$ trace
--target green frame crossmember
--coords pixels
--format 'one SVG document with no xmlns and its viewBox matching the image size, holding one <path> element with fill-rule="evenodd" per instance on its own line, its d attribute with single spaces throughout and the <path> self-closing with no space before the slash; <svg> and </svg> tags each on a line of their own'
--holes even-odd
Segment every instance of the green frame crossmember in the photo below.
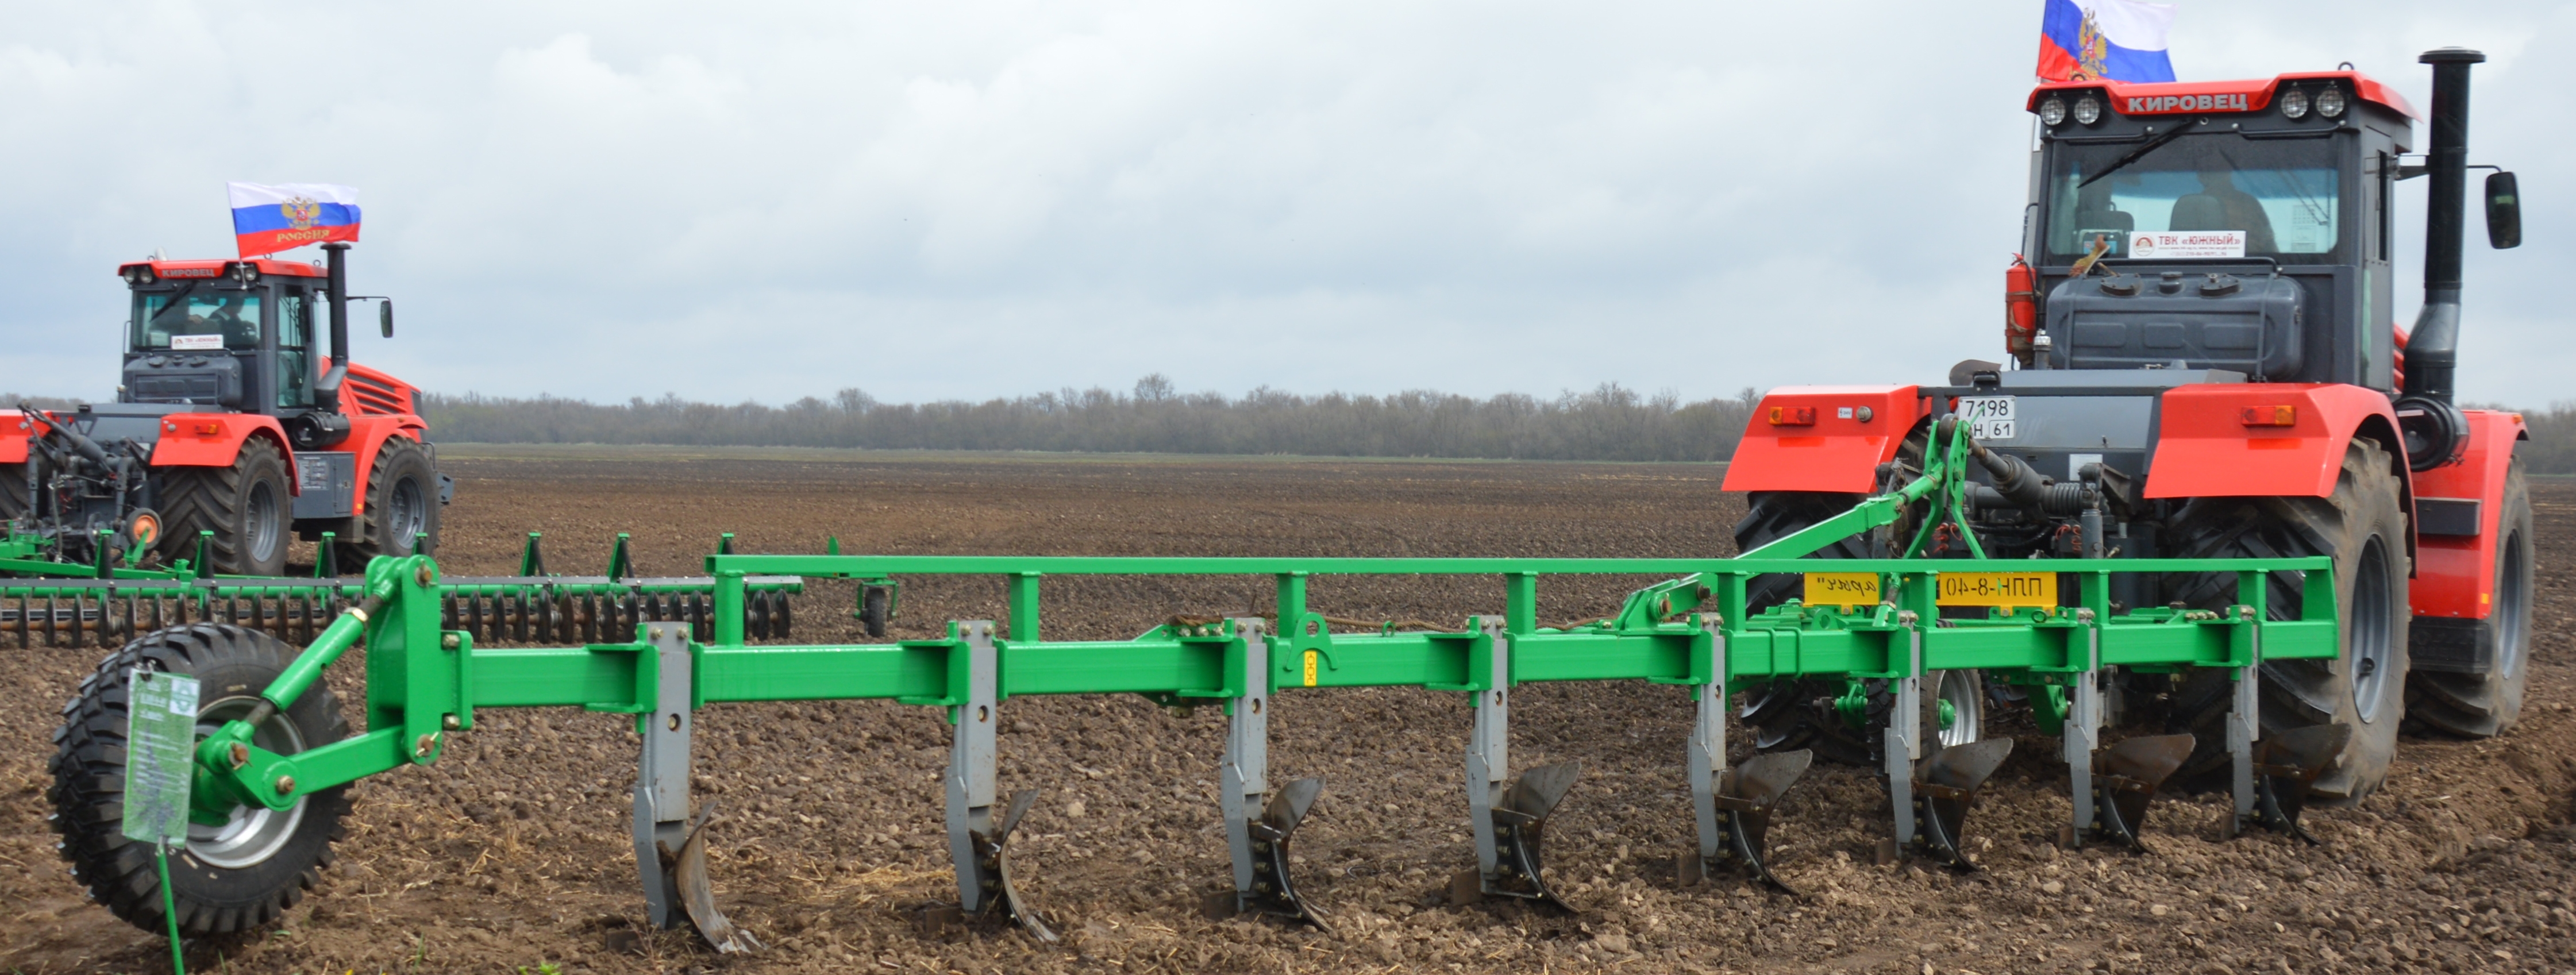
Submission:
<svg viewBox="0 0 2576 975">
<path fill-rule="evenodd" d="M 944 709 L 958 736 L 950 773 L 950 830 L 964 909 L 1015 916 L 1046 933 L 1011 890 L 1001 847 L 1034 792 L 1015 797 L 1006 815 L 993 785 L 995 710 L 1013 697 L 1052 694 L 1141 694 L 1167 704 L 1218 703 L 1231 717 L 1226 800 L 1237 847 L 1237 907 L 1305 916 L 1283 878 L 1262 874 L 1261 855 L 1279 854 L 1321 782 L 1298 783 L 1268 802 L 1263 704 L 1272 694 L 1316 688 L 1399 686 L 1472 694 L 1478 718 L 1469 753 L 1480 862 L 1468 890 L 1554 901 L 1537 878 L 1535 826 L 1573 778 L 1569 767 L 1547 787 L 1506 791 L 1509 692 L 1537 681 L 1631 680 L 1686 687 L 1702 713 L 1689 745 L 1704 863 L 1725 860 L 1730 824 L 1756 811 L 1730 790 L 1724 740 L 1725 694 L 1788 678 L 1879 679 L 1901 695 L 1886 742 L 1898 845 L 1956 863 L 1956 816 L 1940 822 L 1941 802 L 1974 791 L 1943 785 L 1913 711 L 1925 673 L 1970 668 L 2064 689 L 2066 753 L 2077 787 L 2074 837 L 2101 835 L 2107 794 L 2090 779 L 2103 712 L 2099 676 L 2107 667 L 2222 668 L 2239 683 L 2230 736 L 2240 820 L 2259 821 L 2252 670 L 2263 659 L 2336 657 L 2339 645 L 2331 559 L 1886 559 L 1134 558 L 717 554 L 705 560 L 715 590 L 714 641 L 687 641 L 683 627 L 640 624 L 636 642 L 556 647 L 484 647 L 440 624 L 441 579 L 430 557 L 377 558 L 355 594 L 365 602 L 333 623 L 263 696 L 283 709 L 362 636 L 367 649 L 367 733 L 287 757 L 252 745 L 249 721 L 232 722 L 200 744 L 196 816 L 217 821 L 237 803 L 287 808 L 304 796 L 403 766 L 435 763 L 450 733 L 472 729 L 483 708 L 559 706 L 637 715 L 639 732 L 679 737 L 648 751 L 639 793 L 660 796 L 652 812 L 638 799 L 638 858 L 661 836 L 664 868 L 701 931 L 751 943 L 692 893 L 688 849 L 701 849 L 685 795 L 688 711 L 724 702 L 880 699 Z M 877 580 L 904 575 L 998 575 L 1008 584 L 1007 624 L 953 620 L 940 637 L 875 644 L 755 645 L 744 640 L 741 608 L 753 579 L 783 576 Z M 1265 576 L 1276 582 L 1276 617 L 1166 624 L 1128 640 L 1046 640 L 1037 608 L 1046 578 L 1091 575 Z M 1500 613 L 1463 619 L 1455 632 L 1338 632 L 1308 603 L 1311 580 L 1331 575 L 1496 576 Z M 1982 618 L 1945 618 L 1934 596 L 1943 573 L 2037 571 L 2071 576 L 2075 606 L 1982 610 Z M 1747 613 L 1746 588 L 1755 575 L 1823 569 L 1878 574 L 1887 602 L 1848 610 L 1791 603 Z M 2109 593 L 2116 573 L 2235 573 L 2237 603 L 2220 612 L 2149 609 L 2116 614 Z M 1673 575 L 1630 596 L 1618 614 L 1586 625 L 1541 627 L 1536 616 L 1543 576 Z M 2299 618 L 2270 620 L 2265 597 L 2269 573 L 2305 575 Z M 656 922 L 676 923 L 681 909 L 656 898 Z"/>
</svg>

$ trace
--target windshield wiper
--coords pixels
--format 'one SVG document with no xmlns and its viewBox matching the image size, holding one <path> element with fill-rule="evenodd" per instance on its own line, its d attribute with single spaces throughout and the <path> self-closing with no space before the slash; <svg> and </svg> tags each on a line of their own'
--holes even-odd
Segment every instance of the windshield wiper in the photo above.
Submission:
<svg viewBox="0 0 2576 975">
<path fill-rule="evenodd" d="M 163 307 L 146 320 L 147 327 L 160 322 L 175 310 L 179 312 L 178 318 L 183 324 L 186 319 L 184 300 L 204 281 L 201 279 L 189 281 L 167 299 Z"/>
<path fill-rule="evenodd" d="M 2161 135 L 2155 137 L 2122 157 L 2108 167 L 2084 179 L 2077 184 L 2078 189 L 2088 186 L 2135 162 L 2191 130 L 2198 122 L 2190 122 L 2178 126 Z"/>
</svg>

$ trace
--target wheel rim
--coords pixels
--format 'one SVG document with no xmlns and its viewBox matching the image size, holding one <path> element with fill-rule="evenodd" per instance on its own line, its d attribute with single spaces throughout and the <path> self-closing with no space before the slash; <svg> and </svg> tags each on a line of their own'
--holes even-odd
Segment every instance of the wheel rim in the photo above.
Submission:
<svg viewBox="0 0 2576 975">
<path fill-rule="evenodd" d="M 1944 748 L 1974 743 L 1981 739 L 1983 696 L 1975 671 L 1936 671 L 1937 687 L 1934 695 L 1935 739 Z"/>
<path fill-rule="evenodd" d="M 2523 534 L 2517 531 L 2507 537 L 2493 597 L 2496 636 L 2497 668 L 2500 675 L 2508 680 L 2518 677 L 2523 665 L 2529 628 L 2527 595 L 2531 586 L 2527 542 Z"/>
<path fill-rule="evenodd" d="M 189 824 L 188 849 L 195 858 L 211 866 L 230 869 L 248 868 L 266 861 L 290 840 L 300 825 L 308 800 L 300 799 L 286 811 L 250 806 L 236 807 L 227 822 L 219 826 Z M 300 732 L 286 714 L 278 713 L 254 730 L 252 743 L 265 750 L 282 755 L 299 754 L 305 746 Z M 261 700 L 256 697 L 225 698 L 200 709 L 196 728 L 200 739 L 211 735 L 230 721 L 246 718 Z"/>
<path fill-rule="evenodd" d="M 2351 658 L 2351 684 L 2357 716 L 2364 722 L 2374 722 L 2380 708 L 2383 690 L 2390 677 L 2393 599 L 2385 543 L 2374 536 L 2365 545 L 2355 574 L 2352 600 L 2349 651 Z"/>
<path fill-rule="evenodd" d="M 406 477 L 397 481 L 388 493 L 386 517 L 390 533 L 387 546 L 389 555 L 408 551 L 408 544 L 427 528 L 427 509 L 425 493 L 418 480 Z"/>
<path fill-rule="evenodd" d="M 263 481 L 252 484 L 245 506 L 244 542 L 246 554 L 252 563 L 265 564 L 276 554 L 282 532 L 280 528 L 280 506 L 274 485 Z"/>
</svg>

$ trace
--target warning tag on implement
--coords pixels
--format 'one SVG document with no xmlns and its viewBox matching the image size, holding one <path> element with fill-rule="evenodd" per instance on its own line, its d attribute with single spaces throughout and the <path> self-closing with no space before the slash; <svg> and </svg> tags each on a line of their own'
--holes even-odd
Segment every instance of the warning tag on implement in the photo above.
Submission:
<svg viewBox="0 0 2576 975">
<path fill-rule="evenodd" d="M 136 669 L 129 671 L 129 701 L 122 830 L 127 839 L 164 845 L 185 840 L 200 684 L 192 677 Z"/>
</svg>

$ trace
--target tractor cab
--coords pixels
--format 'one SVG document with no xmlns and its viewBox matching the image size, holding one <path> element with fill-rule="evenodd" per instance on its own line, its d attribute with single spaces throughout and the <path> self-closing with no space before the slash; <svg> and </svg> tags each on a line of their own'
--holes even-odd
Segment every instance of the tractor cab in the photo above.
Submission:
<svg viewBox="0 0 2576 975">
<path fill-rule="evenodd" d="M 2347 383 L 2394 393 L 2393 227 L 2389 203 L 2396 181 L 2422 171 L 2402 165 L 2418 113 L 2394 90 L 2355 71 L 2336 71 L 2236 82 L 2137 84 L 2098 82 L 2046 85 L 2033 92 L 2027 105 L 2040 121 L 2026 244 L 2040 281 L 2042 328 L 2024 365 L 2042 369 L 2213 369 L 2242 374 L 2246 380 Z"/>
<path fill-rule="evenodd" d="M 185 412 L 233 412 L 275 416 L 298 449 L 326 448 L 346 437 L 350 426 L 336 395 L 346 370 L 320 371 L 331 355 L 325 322 L 346 317 L 332 306 L 332 281 L 345 279 L 328 265 L 264 259 L 136 262 L 119 268 L 133 296 L 126 333 L 120 403 L 173 407 Z M 379 308 L 385 334 L 391 335 L 390 302 Z"/>
<path fill-rule="evenodd" d="M 205 411 L 257 413 L 285 418 L 313 409 L 314 363 L 324 351 L 315 347 L 314 308 L 324 297 L 324 271 L 306 264 L 272 260 L 237 261 L 157 261 L 127 265 L 119 271 L 131 287 L 133 303 L 127 331 L 120 402 L 179 405 Z"/>
</svg>

